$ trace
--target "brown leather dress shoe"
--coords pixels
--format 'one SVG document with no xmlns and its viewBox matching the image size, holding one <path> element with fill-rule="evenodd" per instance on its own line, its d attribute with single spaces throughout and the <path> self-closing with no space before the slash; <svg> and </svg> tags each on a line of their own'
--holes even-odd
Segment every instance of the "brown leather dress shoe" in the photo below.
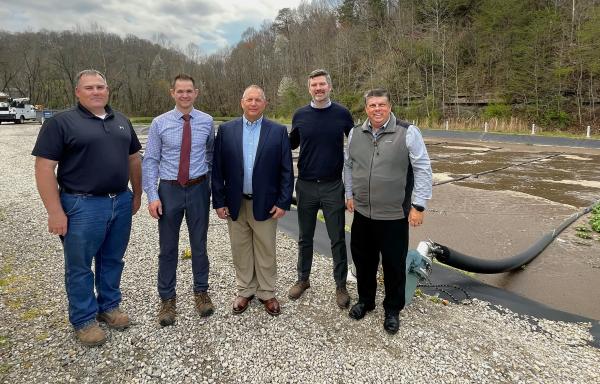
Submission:
<svg viewBox="0 0 600 384">
<path fill-rule="evenodd" d="M 263 302 L 266 312 L 268 313 L 272 316 L 276 316 L 280 314 L 281 311 L 280 306 L 278 301 L 274 296 L 273 298 L 266 300 L 259 299 L 262 304 Z"/>
<path fill-rule="evenodd" d="M 235 314 L 240 314 L 244 312 L 248 307 L 250 302 L 251 302 L 254 297 L 254 295 L 253 295 L 249 297 L 237 296 L 234 300 L 232 311 Z"/>
</svg>

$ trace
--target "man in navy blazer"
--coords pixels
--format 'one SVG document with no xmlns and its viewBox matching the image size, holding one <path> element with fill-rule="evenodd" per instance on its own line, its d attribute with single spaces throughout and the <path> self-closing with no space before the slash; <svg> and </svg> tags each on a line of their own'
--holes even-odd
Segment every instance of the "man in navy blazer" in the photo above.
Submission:
<svg viewBox="0 0 600 384">
<path fill-rule="evenodd" d="M 213 207 L 220 218 L 227 219 L 238 292 L 233 305 L 233 314 L 239 314 L 245 311 L 249 303 L 256 295 L 270 315 L 277 316 L 280 312 L 280 306 L 275 296 L 276 270 L 276 249 L 275 244 L 277 221 L 290 208 L 293 188 L 293 173 L 291 152 L 286 127 L 262 117 L 267 104 L 264 91 L 256 85 L 251 85 L 245 90 L 241 100 L 241 105 L 244 112 L 242 117 L 223 124 L 219 128 L 215 142 L 212 175 Z"/>
</svg>

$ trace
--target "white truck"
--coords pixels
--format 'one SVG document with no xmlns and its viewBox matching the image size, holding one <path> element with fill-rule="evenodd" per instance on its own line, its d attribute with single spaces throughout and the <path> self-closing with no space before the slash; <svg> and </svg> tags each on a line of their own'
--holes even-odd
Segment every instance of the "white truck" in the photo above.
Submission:
<svg viewBox="0 0 600 384">
<path fill-rule="evenodd" d="M 0 93 L 0 122 L 13 122 L 17 124 L 21 124 L 29 120 L 36 120 L 36 111 L 33 105 L 29 104 L 29 98 L 17 98 L 13 99 L 4 93 Z"/>
</svg>

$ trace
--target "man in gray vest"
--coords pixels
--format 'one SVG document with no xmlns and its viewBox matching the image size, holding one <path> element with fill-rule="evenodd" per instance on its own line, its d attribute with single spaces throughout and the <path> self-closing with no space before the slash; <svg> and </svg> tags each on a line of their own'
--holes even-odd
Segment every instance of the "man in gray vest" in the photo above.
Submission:
<svg viewBox="0 0 600 384">
<path fill-rule="evenodd" d="M 408 251 L 409 225 L 416 227 L 422 224 L 427 200 L 431 199 L 432 185 L 432 174 L 430 160 L 421 133 L 417 127 L 396 118 L 392 112 L 389 94 L 385 89 L 372 89 L 365 94 L 365 109 L 368 119 L 360 126 L 355 127 L 350 133 L 345 157 L 344 172 L 347 209 L 354 214 L 351 232 L 351 251 L 357 274 L 358 302 L 350 308 L 349 316 L 357 320 L 362 319 L 366 313 L 374 309 L 377 284 L 376 278 L 380 253 L 384 275 L 385 297 L 382 303 L 385 311 L 384 330 L 393 335 L 399 330 L 399 312 L 405 305 L 406 256 Z"/>
</svg>

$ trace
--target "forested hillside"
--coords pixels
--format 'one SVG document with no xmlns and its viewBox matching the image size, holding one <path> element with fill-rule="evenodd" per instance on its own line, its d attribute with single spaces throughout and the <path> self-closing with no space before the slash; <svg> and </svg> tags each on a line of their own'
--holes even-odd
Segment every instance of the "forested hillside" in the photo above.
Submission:
<svg viewBox="0 0 600 384">
<path fill-rule="evenodd" d="M 92 28 L 85 31 L 54 32 L 0 33 L 0 90 L 19 90 L 37 103 L 56 108 L 73 103 L 73 76 L 81 68 L 93 67 L 107 73 L 115 106 L 132 115 L 154 115 L 172 106 L 167 93 L 169 79 L 179 71 L 188 71 L 201 81 L 201 107 L 216 115 L 238 115 L 240 92 L 247 84 L 255 83 L 264 86 L 271 102 L 271 114 L 286 117 L 298 106 L 307 101 L 306 74 L 316 68 L 327 68 L 334 78 L 335 98 L 348 106 L 358 117 L 361 112 L 360 94 L 370 87 L 383 86 L 392 90 L 396 111 L 406 118 L 434 124 L 449 120 L 517 119 L 547 127 L 576 129 L 591 124 L 596 131 L 600 119 L 598 107 L 600 87 L 600 0 L 344 0 L 312 2 L 293 9 L 281 9 L 276 19 L 257 29 L 247 29 L 237 45 L 214 54 L 204 56 L 194 44 L 179 50 L 159 38 L 153 43 L 132 36 L 120 37 Z"/>
</svg>

